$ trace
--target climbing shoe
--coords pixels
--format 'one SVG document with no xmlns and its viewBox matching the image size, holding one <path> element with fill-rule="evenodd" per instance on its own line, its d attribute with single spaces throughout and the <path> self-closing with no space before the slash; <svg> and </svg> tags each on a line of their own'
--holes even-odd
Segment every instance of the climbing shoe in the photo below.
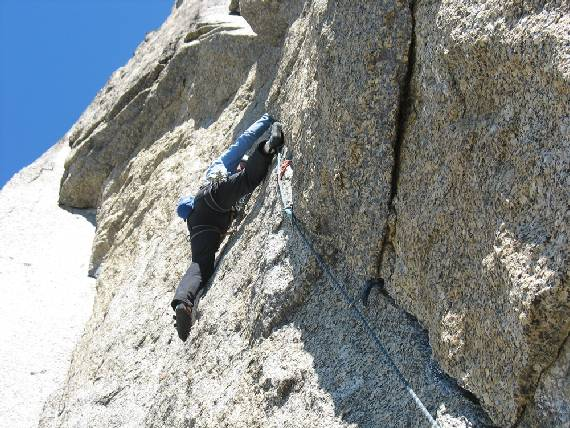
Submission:
<svg viewBox="0 0 570 428">
<path fill-rule="evenodd" d="M 175 326 L 177 330 L 178 335 L 181 340 L 185 342 L 187 340 L 192 324 L 192 307 L 187 305 L 184 303 L 179 303 L 175 309 L 176 314 L 175 317 L 176 322 Z"/>
<path fill-rule="evenodd" d="M 275 154 L 276 152 L 280 150 L 284 143 L 284 136 L 282 130 L 282 126 L 280 122 L 275 122 L 272 126 L 271 131 L 271 135 L 269 139 L 266 144 L 267 153 L 271 154 Z"/>
</svg>

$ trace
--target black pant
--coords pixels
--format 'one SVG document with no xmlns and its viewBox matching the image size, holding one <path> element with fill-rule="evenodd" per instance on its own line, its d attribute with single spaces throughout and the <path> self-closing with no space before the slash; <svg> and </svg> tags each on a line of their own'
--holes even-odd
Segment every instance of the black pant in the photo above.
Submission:
<svg viewBox="0 0 570 428">
<path fill-rule="evenodd" d="M 183 302 L 190 305 L 201 288 L 205 286 L 214 271 L 215 254 L 219 247 L 225 234 L 230 226 L 232 219 L 232 207 L 244 196 L 252 192 L 263 180 L 274 156 L 263 153 L 262 148 L 265 142 L 261 142 L 247 162 L 245 169 L 230 176 L 227 180 L 206 186 L 199 191 L 195 198 L 194 209 L 188 218 L 187 223 L 191 238 L 192 262 L 181 280 L 171 304 L 174 309 L 178 303 Z"/>
</svg>

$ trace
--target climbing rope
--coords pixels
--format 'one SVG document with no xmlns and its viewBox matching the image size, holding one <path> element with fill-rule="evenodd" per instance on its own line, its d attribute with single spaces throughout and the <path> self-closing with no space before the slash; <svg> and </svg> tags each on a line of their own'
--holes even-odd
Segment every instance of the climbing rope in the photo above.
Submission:
<svg viewBox="0 0 570 428">
<path fill-rule="evenodd" d="M 369 321 L 362 311 L 358 308 L 355 302 L 350 296 L 348 291 L 337 279 L 321 256 L 315 249 L 303 226 L 293 212 L 292 202 L 288 205 L 286 204 L 282 187 L 281 160 L 281 152 L 279 152 L 277 158 L 277 174 L 278 190 L 284 212 L 290 220 L 292 225 L 315 258 L 321 269 L 326 275 L 335 289 L 342 297 L 344 301 L 352 311 L 354 317 L 361 322 L 364 329 L 375 345 L 385 363 L 392 369 L 422 413 L 430 423 L 432 427 L 441 427 L 433 418 L 425 406 L 413 390 L 410 384 L 401 372 L 389 354 L 372 327 Z"/>
</svg>

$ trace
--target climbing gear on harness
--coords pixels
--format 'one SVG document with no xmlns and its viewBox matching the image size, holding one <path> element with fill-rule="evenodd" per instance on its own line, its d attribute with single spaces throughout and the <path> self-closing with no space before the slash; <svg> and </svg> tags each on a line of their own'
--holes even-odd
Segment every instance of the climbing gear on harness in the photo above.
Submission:
<svg viewBox="0 0 570 428">
<path fill-rule="evenodd" d="M 277 174 L 278 190 L 283 208 L 283 210 L 291 220 L 292 212 L 292 204 L 288 205 L 286 204 L 282 187 L 282 174 L 280 174 L 280 171 L 278 167 L 277 170 Z M 282 164 L 282 151 L 277 152 L 277 164 L 278 166 Z"/>
<path fill-rule="evenodd" d="M 230 174 L 229 174 L 224 165 L 217 165 L 212 169 L 201 183 L 200 187 L 198 192 L 202 191 L 210 186 L 216 186 L 223 182 L 227 180 Z"/>
<path fill-rule="evenodd" d="M 232 208 L 232 216 L 233 214 L 232 221 L 236 220 L 243 218 L 245 214 L 245 207 L 249 198 L 249 196 L 252 194 L 248 194 L 241 198 L 236 202 Z"/>
<path fill-rule="evenodd" d="M 288 167 L 292 164 L 292 160 L 288 159 L 283 161 L 282 162 L 280 165 L 280 170 L 279 174 L 280 178 L 282 178 L 286 171 Z"/>
<path fill-rule="evenodd" d="M 292 204 L 287 205 L 284 199 L 284 195 L 279 166 L 276 170 L 278 189 L 283 210 L 289 219 L 293 228 L 297 232 L 308 249 L 313 255 L 321 269 L 328 278 L 333 287 L 340 295 L 344 301 L 352 311 L 353 317 L 359 321 L 367 334 L 376 346 L 385 364 L 389 366 L 394 372 L 406 390 L 422 413 L 430 423 L 432 427 L 440 428 L 439 424 L 435 421 L 425 406 L 413 390 L 411 386 L 385 348 L 364 314 L 357 306 L 355 301 L 351 298 L 347 289 L 340 283 L 322 257 L 315 249 L 308 235 L 299 219 L 294 215 Z M 281 152 L 278 152 L 277 161 L 277 166 L 281 165 Z"/>
</svg>

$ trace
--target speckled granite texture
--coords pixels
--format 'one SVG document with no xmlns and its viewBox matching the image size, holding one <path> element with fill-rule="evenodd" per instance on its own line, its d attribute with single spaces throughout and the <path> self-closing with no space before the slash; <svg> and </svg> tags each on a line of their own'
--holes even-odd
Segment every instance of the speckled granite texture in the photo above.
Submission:
<svg viewBox="0 0 570 428">
<path fill-rule="evenodd" d="M 513 424 L 532 397 L 540 374 L 552 364 L 570 329 L 569 272 L 570 168 L 570 20 L 568 2 L 543 4 L 494 1 L 481 4 L 477 2 L 419 2 L 416 11 L 416 45 L 410 113 L 402 146 L 390 265 L 383 266 L 386 272 L 392 271 L 390 292 L 428 328 L 435 354 L 445 369 L 481 399 L 499 424 Z"/>
<path fill-rule="evenodd" d="M 228 1 L 178 1 L 164 27 L 148 36 L 130 63 L 116 73 L 65 139 L 73 148 L 62 184 L 59 201 L 76 206 L 98 206 L 97 229 L 90 268 L 98 277 L 95 310 L 75 354 L 67 383 L 45 406 L 41 426 L 190 426 L 195 427 L 428 426 L 394 375 L 378 357 L 361 325 L 354 320 L 280 210 L 274 175 L 252 195 L 243 220 L 229 239 L 187 344 L 177 341 L 168 303 L 190 256 L 183 223 L 173 214 L 177 196 L 197 189 L 204 168 L 249 124 L 267 110 L 284 123 L 287 144 L 293 153 L 294 174 L 289 179 L 296 213 L 331 269 L 356 298 L 366 278 L 384 276 L 389 298 L 373 290 L 366 314 L 395 362 L 441 426 L 568 424 L 567 353 L 562 347 L 570 329 L 568 290 L 570 27 L 567 2 L 384 2 L 240 0 L 241 16 L 228 15 Z"/>
</svg>

